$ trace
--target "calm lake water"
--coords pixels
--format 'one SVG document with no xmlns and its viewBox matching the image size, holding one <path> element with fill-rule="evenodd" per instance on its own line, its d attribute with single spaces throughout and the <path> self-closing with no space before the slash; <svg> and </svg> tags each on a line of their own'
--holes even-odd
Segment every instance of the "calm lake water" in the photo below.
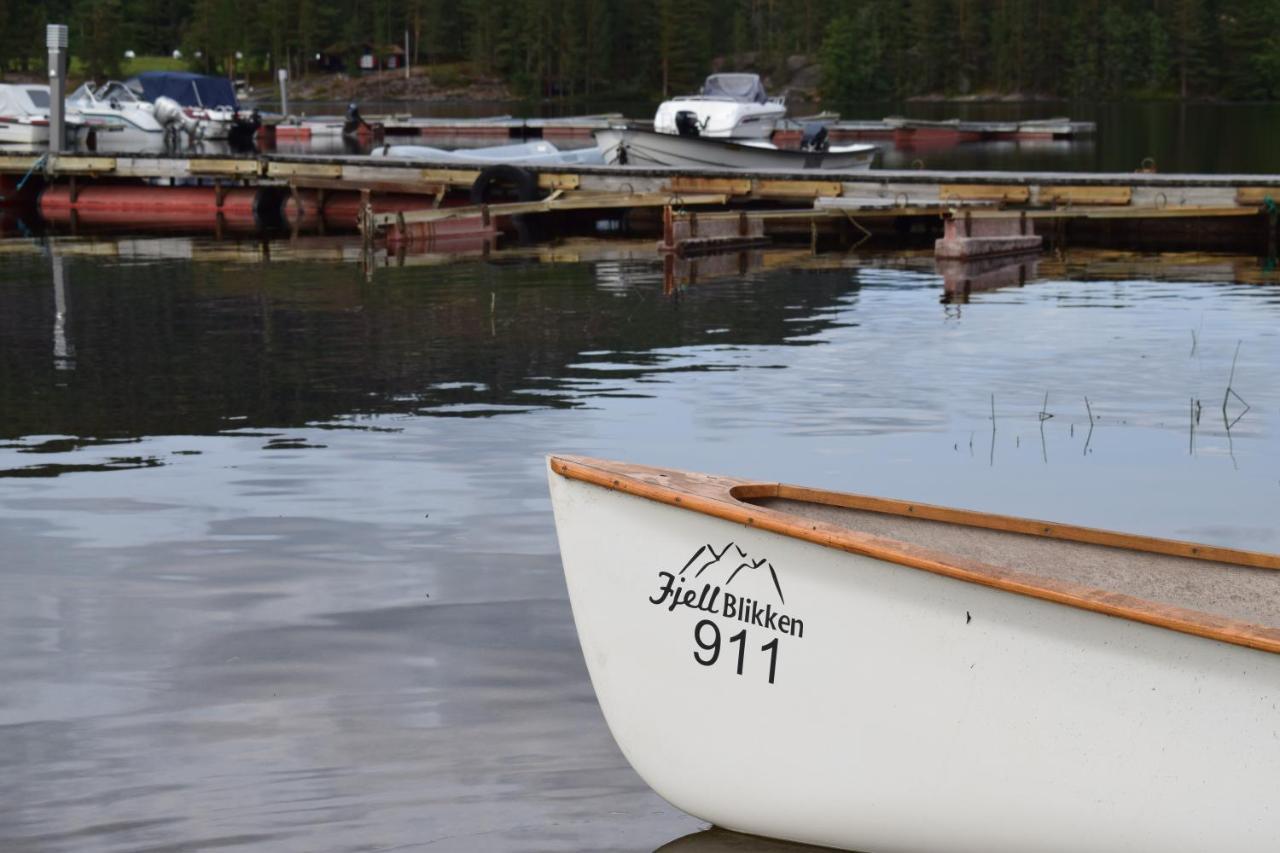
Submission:
<svg viewBox="0 0 1280 853">
<path fill-rule="evenodd" d="M 6 851 L 279 850 L 712 851 L 747 848 L 663 803 L 630 769 L 608 735 L 580 656 L 558 560 L 543 466 L 545 453 L 561 451 L 814 485 L 1280 552 L 1280 278 L 1253 258 L 1082 252 L 1041 261 L 1027 284 L 946 303 L 930 256 L 749 257 L 747 271 L 668 290 L 650 247 L 567 245 L 536 252 L 363 271 L 339 245 L 126 239 L 0 242 L 0 847 Z"/>
</svg>

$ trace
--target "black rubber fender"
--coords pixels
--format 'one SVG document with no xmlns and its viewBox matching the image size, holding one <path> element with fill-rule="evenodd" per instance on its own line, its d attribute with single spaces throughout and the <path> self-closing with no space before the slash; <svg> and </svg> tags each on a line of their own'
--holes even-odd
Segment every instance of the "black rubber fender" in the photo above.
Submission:
<svg viewBox="0 0 1280 853">
<path fill-rule="evenodd" d="M 526 169 L 508 164 L 498 164 L 483 168 L 471 186 L 470 197 L 472 205 L 488 204 L 493 200 L 494 190 L 500 188 L 506 193 L 513 193 L 518 201 L 535 201 L 542 197 L 536 174 Z M 543 224 L 538 216 L 514 215 L 509 219 L 518 244 L 537 243 L 543 236 Z"/>
<path fill-rule="evenodd" d="M 532 201 L 540 198 L 537 176 L 528 170 L 508 164 L 496 164 L 482 169 L 470 188 L 470 200 L 472 204 L 485 204 L 491 202 L 495 188 L 502 187 L 512 189 L 518 201 Z"/>
</svg>

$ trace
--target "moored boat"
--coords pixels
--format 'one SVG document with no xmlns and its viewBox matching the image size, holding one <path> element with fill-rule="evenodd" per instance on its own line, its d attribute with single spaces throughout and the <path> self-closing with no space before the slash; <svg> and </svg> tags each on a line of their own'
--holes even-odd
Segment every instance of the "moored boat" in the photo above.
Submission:
<svg viewBox="0 0 1280 853">
<path fill-rule="evenodd" d="M 1272 851 L 1280 832 L 1272 791 L 1280 760 L 1280 556 L 876 498 L 572 457 L 549 459 L 551 495 L 574 618 L 594 688 L 612 733 L 635 770 L 665 799 L 705 821 L 742 832 L 876 853 L 884 851 Z"/>
<path fill-rule="evenodd" d="M 125 82 L 125 86 L 139 94 L 142 100 L 156 104 L 163 98 L 168 98 L 177 103 L 188 120 L 195 123 L 198 138 L 216 140 L 227 139 L 239 129 L 246 128 L 253 120 L 248 116 L 241 116 L 234 85 L 228 78 L 186 72 L 164 71 L 150 71 L 141 73 Z"/>
<path fill-rule="evenodd" d="M 553 143 L 543 140 L 495 146 L 449 149 L 419 145 L 385 145 L 372 148 L 370 156 L 408 159 L 429 162 L 472 163 L 495 163 L 519 165 L 603 165 L 604 159 L 598 148 L 584 148 L 562 151 Z"/>
<path fill-rule="evenodd" d="M 47 144 L 49 139 L 49 121 L 50 93 L 49 86 L 17 84 L 0 84 L 0 143 L 21 143 L 37 145 Z"/>
<path fill-rule="evenodd" d="M 119 81 L 110 81 L 97 88 L 87 81 L 66 98 L 68 115 L 76 115 L 86 130 L 93 130 L 97 135 L 97 143 L 114 142 L 120 145 L 147 145 L 159 140 L 162 144 L 165 131 L 165 125 L 157 118 L 155 105 L 139 98 L 137 93 Z"/>
<path fill-rule="evenodd" d="M 595 138 L 607 164 L 759 170 L 818 170 L 841 171 L 870 169 L 878 150 L 876 145 L 821 146 L 810 149 L 781 149 L 768 143 L 742 143 L 726 140 L 672 135 L 631 128 L 611 128 L 595 132 Z"/>
<path fill-rule="evenodd" d="M 787 116 L 784 98 L 768 96 L 758 75 L 746 73 L 720 73 L 707 76 L 699 94 L 675 97 L 660 104 L 654 119 L 654 129 L 659 133 L 741 139 L 769 139 L 778 121 Z"/>
</svg>

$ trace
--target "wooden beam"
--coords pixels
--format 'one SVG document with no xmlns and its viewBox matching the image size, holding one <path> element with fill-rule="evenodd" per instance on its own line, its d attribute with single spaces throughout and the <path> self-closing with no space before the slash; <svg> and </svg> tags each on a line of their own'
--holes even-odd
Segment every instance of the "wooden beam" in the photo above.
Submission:
<svg viewBox="0 0 1280 853">
<path fill-rule="evenodd" d="M 357 192 L 370 192 L 382 194 L 404 194 L 436 196 L 447 190 L 447 185 L 440 183 L 430 183 L 399 181 L 384 181 L 374 182 L 355 180 L 341 180 L 325 178 L 312 178 L 302 177 L 289 180 L 291 186 L 309 189 Z"/>
<path fill-rule="evenodd" d="M 675 197 L 665 193 L 641 194 L 621 193 L 615 194 L 593 193 L 575 193 L 559 197 L 533 201 L 407 211 L 402 214 L 391 213 L 375 214 L 372 223 L 379 227 L 401 222 L 409 224 L 488 215 L 497 216 L 542 213 L 560 210 L 597 210 L 640 207 L 658 207 L 670 205 L 678 201 L 686 206 L 705 204 L 718 205 L 726 203 L 728 199 L 724 194 L 706 194 Z"/>
<path fill-rule="evenodd" d="M 50 155 L 50 171 L 54 174 L 97 174 L 113 172 L 116 167 L 116 159 L 112 157 L 82 156 L 66 155 Z"/>
<path fill-rule="evenodd" d="M 1127 205 L 1131 203 L 1133 192 L 1132 187 L 1124 186 L 1079 185 L 1042 185 L 1038 192 L 1038 200 L 1043 203 L 1081 205 Z"/>
<path fill-rule="evenodd" d="M 451 186 L 470 187 L 480 175 L 480 170 L 458 169 L 423 169 L 420 173 L 420 179 L 426 182 L 443 183 Z"/>
<path fill-rule="evenodd" d="M 266 165 L 266 173 L 267 177 L 288 178 L 323 178 L 336 179 L 342 177 L 342 166 L 338 164 L 316 163 L 294 163 L 270 161 Z"/>
<path fill-rule="evenodd" d="M 1238 187 L 1236 193 L 1236 202 L 1242 205 L 1261 206 L 1268 197 L 1275 203 L 1280 204 L 1280 187 Z"/>
<path fill-rule="evenodd" d="M 708 178 L 678 175 L 671 178 L 668 183 L 668 188 L 671 193 L 709 193 L 722 194 L 730 196 L 746 196 L 752 193 L 752 181 L 748 178 Z"/>
<path fill-rule="evenodd" d="M 206 159 L 198 158 L 189 160 L 189 171 L 194 175 L 208 175 L 234 177 L 251 177 L 261 175 L 261 164 L 255 159 Z"/>
<path fill-rule="evenodd" d="M 807 181 L 760 179 L 755 181 L 752 190 L 752 195 L 761 198 L 792 199 L 810 199 L 822 197 L 837 197 L 843 194 L 843 184 L 837 181 Z"/>
<path fill-rule="evenodd" d="M 940 199 L 944 201 L 972 201 L 1025 204 L 1030 200 L 1030 188 L 1024 185 L 972 184 L 942 184 L 940 188 Z"/>
<path fill-rule="evenodd" d="M 39 156 L 21 155 L 0 155 L 0 172 L 5 173 L 25 173 L 31 170 L 31 169 L 39 159 Z"/>
<path fill-rule="evenodd" d="M 580 186 L 580 178 L 577 174 L 557 173 L 538 173 L 538 185 L 541 189 L 558 190 L 577 190 Z"/>
</svg>

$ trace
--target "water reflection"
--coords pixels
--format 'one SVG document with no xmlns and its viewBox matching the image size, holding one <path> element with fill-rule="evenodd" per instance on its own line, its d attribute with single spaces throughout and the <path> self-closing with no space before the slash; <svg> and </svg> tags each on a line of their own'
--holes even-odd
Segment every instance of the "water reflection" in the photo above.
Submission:
<svg viewBox="0 0 1280 853">
<path fill-rule="evenodd" d="M 714 827 L 693 833 L 662 845 L 653 853 L 818 853 L 829 848 L 780 841 L 736 833 Z"/>
</svg>

